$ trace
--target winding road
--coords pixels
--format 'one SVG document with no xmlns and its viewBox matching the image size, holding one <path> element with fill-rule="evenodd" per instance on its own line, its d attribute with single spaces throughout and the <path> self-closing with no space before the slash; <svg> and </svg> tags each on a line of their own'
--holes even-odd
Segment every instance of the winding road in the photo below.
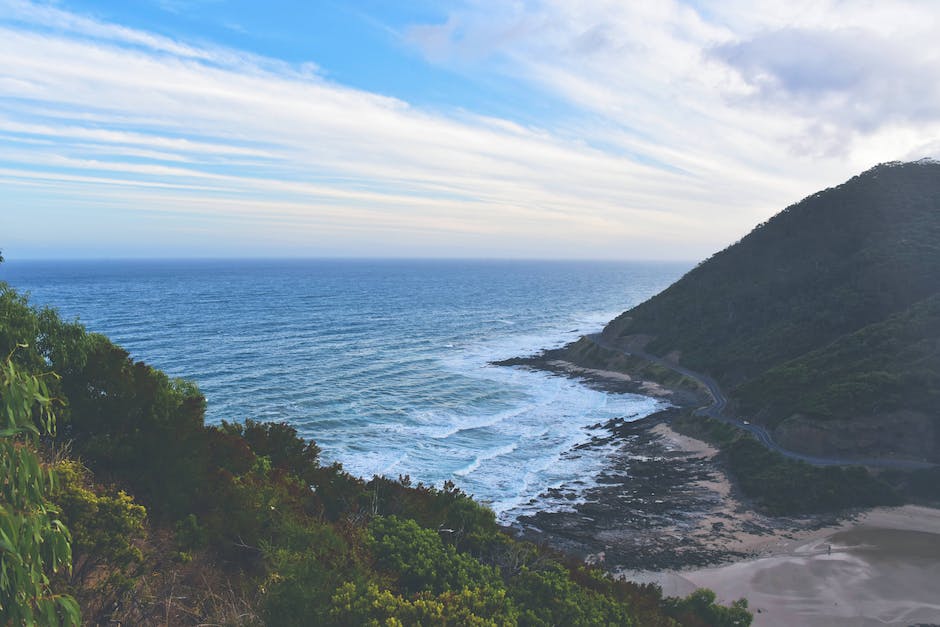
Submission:
<svg viewBox="0 0 940 627">
<path fill-rule="evenodd" d="M 604 349 L 638 357 L 676 372 L 696 381 L 709 392 L 713 402 L 709 406 L 696 409 L 694 414 L 703 415 L 734 426 L 751 434 L 755 439 L 766 447 L 787 457 L 819 466 L 840 466 L 855 465 L 903 470 L 913 470 L 930 468 L 936 465 L 922 461 L 894 459 L 854 459 L 811 456 L 783 448 L 774 441 L 769 431 L 763 427 L 725 414 L 727 399 L 714 379 L 704 374 L 693 371 L 641 350 L 627 349 L 613 343 L 598 332 L 584 336 L 591 342 Z"/>
</svg>

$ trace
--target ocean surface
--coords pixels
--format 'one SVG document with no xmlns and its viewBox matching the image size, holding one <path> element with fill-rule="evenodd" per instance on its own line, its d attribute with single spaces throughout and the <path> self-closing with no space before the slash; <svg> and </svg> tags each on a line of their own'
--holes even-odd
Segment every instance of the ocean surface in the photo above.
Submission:
<svg viewBox="0 0 940 627">
<path fill-rule="evenodd" d="M 567 378 L 489 365 L 491 361 L 556 347 L 602 327 L 612 317 L 663 289 L 689 269 L 690 264 L 621 262 L 260 260 L 258 261 L 8 261 L 0 267 L 0 279 L 29 294 L 32 304 L 54 306 L 66 320 L 78 318 L 89 330 L 108 335 L 133 355 L 175 376 L 194 380 L 208 399 L 207 422 L 251 419 L 288 422 L 321 447 L 324 461 L 340 461 L 349 472 L 366 477 L 409 475 L 413 480 L 438 485 L 449 479 L 493 508 L 505 523 L 532 511 L 566 509 L 606 466 L 606 453 L 574 449 L 597 433 L 591 426 L 615 417 L 642 417 L 662 407 L 659 402 L 646 397 L 595 391 Z"/>
</svg>

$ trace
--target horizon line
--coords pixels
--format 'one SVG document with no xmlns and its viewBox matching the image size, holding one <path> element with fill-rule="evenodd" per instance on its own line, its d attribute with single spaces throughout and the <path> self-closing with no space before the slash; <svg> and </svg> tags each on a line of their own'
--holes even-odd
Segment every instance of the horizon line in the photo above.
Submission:
<svg viewBox="0 0 940 627">
<path fill-rule="evenodd" d="M 20 257 L 16 258 L 6 257 L 0 267 L 0 273 L 4 265 L 12 264 L 38 262 L 154 262 L 181 261 L 348 261 L 401 261 L 424 262 L 465 261 L 490 262 L 574 262 L 597 263 L 698 263 L 701 259 L 679 258 L 669 259 L 647 258 L 534 257 L 494 257 L 474 256 L 448 257 L 416 256 L 311 256 L 170 256 L 162 257 L 105 256 L 91 257 Z"/>
</svg>

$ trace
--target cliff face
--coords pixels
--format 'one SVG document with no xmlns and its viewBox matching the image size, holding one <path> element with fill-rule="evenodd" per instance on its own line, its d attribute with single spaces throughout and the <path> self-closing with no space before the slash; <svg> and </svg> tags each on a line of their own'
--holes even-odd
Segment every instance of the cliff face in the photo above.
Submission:
<svg viewBox="0 0 940 627">
<path fill-rule="evenodd" d="M 603 332 L 606 339 L 624 344 L 642 342 L 648 352 L 673 359 L 687 367 L 711 374 L 729 393 L 738 411 L 775 428 L 780 441 L 795 448 L 823 452 L 894 454 L 937 459 L 940 444 L 940 162 L 924 161 L 880 165 L 838 186 L 813 195 L 779 213 L 737 243 L 707 259 L 666 290 L 613 320 Z"/>
</svg>

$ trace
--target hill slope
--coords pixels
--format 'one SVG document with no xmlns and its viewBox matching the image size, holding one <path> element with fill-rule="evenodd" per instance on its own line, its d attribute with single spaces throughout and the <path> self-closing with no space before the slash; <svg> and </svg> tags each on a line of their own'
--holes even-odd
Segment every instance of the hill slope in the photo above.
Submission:
<svg viewBox="0 0 940 627">
<path fill-rule="evenodd" d="M 938 321 L 940 285 L 940 162 L 882 164 L 838 186 L 813 195 L 779 213 L 737 243 L 711 257 L 660 294 L 617 317 L 602 331 L 606 341 L 643 346 L 650 353 L 672 357 L 684 366 L 713 375 L 729 392 L 739 409 L 772 427 L 782 444 L 808 452 L 891 454 L 937 460 L 940 449 L 940 367 Z"/>
</svg>

